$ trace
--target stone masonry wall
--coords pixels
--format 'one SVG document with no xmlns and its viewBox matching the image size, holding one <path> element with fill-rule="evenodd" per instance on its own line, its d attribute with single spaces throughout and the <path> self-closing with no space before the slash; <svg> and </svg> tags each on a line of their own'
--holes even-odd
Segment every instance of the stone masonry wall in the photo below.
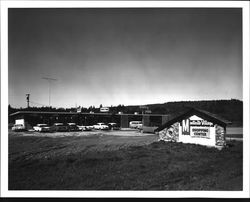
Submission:
<svg viewBox="0 0 250 202">
<path fill-rule="evenodd" d="M 178 122 L 172 125 L 168 128 L 166 128 L 159 132 L 159 137 L 158 141 L 162 141 L 161 140 L 165 141 L 176 142 L 178 141 L 179 133 L 179 124 Z"/>
<path fill-rule="evenodd" d="M 215 127 L 216 135 L 215 139 L 216 137 L 216 146 L 224 146 L 226 144 L 224 136 L 225 136 L 225 132 L 224 128 L 216 124 Z"/>
</svg>

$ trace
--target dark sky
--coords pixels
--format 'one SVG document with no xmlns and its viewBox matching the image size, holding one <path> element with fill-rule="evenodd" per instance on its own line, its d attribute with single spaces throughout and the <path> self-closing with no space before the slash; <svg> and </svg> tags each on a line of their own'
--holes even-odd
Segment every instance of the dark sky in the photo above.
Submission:
<svg viewBox="0 0 250 202">
<path fill-rule="evenodd" d="M 30 101 L 46 105 L 49 105 L 49 93 L 48 82 L 41 77 L 49 77 L 58 79 L 51 84 L 51 105 L 57 107 L 73 107 L 77 104 L 86 107 L 93 105 L 99 107 L 100 104 L 108 106 L 122 104 L 126 105 L 160 103 L 171 101 L 191 100 L 226 99 L 236 98 L 242 100 L 242 28 L 241 9 L 165 9 L 161 8 L 135 9 L 106 9 L 102 8 L 92 9 L 69 8 L 63 9 L 42 8 L 36 9 L 9 9 L 8 20 L 9 31 L 8 35 L 9 45 L 9 104 L 15 107 L 26 107 L 25 93 L 31 93 Z"/>
</svg>

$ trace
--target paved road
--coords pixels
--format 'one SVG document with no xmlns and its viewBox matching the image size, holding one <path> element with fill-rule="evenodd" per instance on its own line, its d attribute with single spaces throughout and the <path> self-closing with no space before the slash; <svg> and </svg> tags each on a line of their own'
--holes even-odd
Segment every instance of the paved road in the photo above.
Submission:
<svg viewBox="0 0 250 202">
<path fill-rule="evenodd" d="M 227 134 L 243 134 L 243 127 L 227 127 L 226 130 Z"/>
<path fill-rule="evenodd" d="M 226 140 L 230 141 L 230 140 L 243 141 L 243 138 L 236 138 L 232 137 L 234 138 L 228 137 L 226 137 Z"/>
</svg>

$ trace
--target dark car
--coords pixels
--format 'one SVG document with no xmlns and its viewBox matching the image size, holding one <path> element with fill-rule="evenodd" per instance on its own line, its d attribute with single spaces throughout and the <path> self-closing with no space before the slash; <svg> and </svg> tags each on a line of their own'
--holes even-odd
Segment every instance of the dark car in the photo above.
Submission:
<svg viewBox="0 0 250 202">
<path fill-rule="evenodd" d="M 51 131 L 58 132 L 68 132 L 69 130 L 69 126 L 67 124 L 59 123 L 54 123 L 51 127 Z"/>
<path fill-rule="evenodd" d="M 108 123 L 109 129 L 112 130 L 119 130 L 120 128 L 117 123 Z"/>
<path fill-rule="evenodd" d="M 69 131 L 79 131 L 79 130 L 78 126 L 74 123 L 68 123 Z"/>
</svg>

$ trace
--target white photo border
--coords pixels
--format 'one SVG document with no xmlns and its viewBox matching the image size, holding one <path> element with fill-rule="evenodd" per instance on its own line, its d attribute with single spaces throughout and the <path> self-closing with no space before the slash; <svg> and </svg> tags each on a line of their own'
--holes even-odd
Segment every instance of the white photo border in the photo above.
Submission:
<svg viewBox="0 0 250 202">
<path fill-rule="evenodd" d="M 1 84 L 1 197 L 85 197 L 114 197 L 125 198 L 129 197 L 150 198 L 231 198 L 248 198 L 250 193 L 249 190 L 249 183 L 250 179 L 249 172 L 249 147 L 250 143 L 249 134 L 249 2 L 245 1 L 1 1 Z M 243 113 L 244 119 L 243 122 L 243 131 L 244 135 L 243 140 L 243 191 L 35 191 L 12 191 L 8 190 L 8 107 L 8 26 L 8 8 L 80 8 L 86 8 L 145 8 L 150 7 L 165 8 L 169 8 L 173 7 L 178 8 L 209 8 L 242 8 L 243 28 Z"/>
</svg>

